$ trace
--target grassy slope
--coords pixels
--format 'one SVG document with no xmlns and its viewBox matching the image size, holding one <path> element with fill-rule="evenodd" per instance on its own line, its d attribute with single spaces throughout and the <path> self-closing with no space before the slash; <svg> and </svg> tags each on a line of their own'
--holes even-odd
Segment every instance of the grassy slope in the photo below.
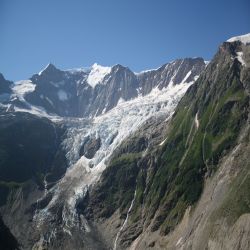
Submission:
<svg viewBox="0 0 250 250">
<path fill-rule="evenodd" d="M 166 234 L 172 230 L 182 218 L 186 209 L 190 205 L 195 205 L 199 198 L 203 189 L 204 179 L 214 173 L 220 160 L 236 143 L 240 129 L 245 126 L 249 111 L 249 75 L 245 74 L 244 82 L 242 82 L 242 69 L 239 62 L 230 58 L 235 55 L 238 44 L 224 43 L 201 77 L 191 86 L 179 104 L 169 126 L 164 145 L 161 149 L 157 148 L 153 149 L 146 155 L 139 154 L 134 158 L 134 140 L 128 148 L 126 144 L 126 155 L 118 154 L 104 172 L 100 183 L 94 194 L 97 198 L 93 205 L 101 207 L 101 211 L 106 211 L 99 216 L 109 217 L 119 208 L 122 215 L 126 212 L 133 197 L 134 190 L 136 187 L 136 198 L 129 219 L 130 226 L 138 224 L 139 219 L 143 221 L 146 227 L 153 220 L 151 231 L 161 229 L 162 234 Z M 234 210 L 237 217 L 242 211 L 238 211 L 237 204 Z M 199 121 L 199 127 L 195 122 L 196 113 Z M 249 207 L 243 205 L 242 208 L 245 212 Z M 242 185 L 248 187 L 246 178 Z M 229 195 L 228 202 L 232 202 Z M 97 209 L 94 213 L 98 214 Z M 245 196 L 243 192 L 241 197 Z"/>
<path fill-rule="evenodd" d="M 205 176 L 210 175 L 215 171 L 219 160 L 227 151 L 235 145 L 238 134 L 240 130 L 245 124 L 248 115 L 249 101 L 249 97 L 240 79 L 240 66 L 237 61 L 233 62 L 228 59 L 229 55 L 223 55 L 219 54 L 209 66 L 206 73 L 189 90 L 178 106 L 169 131 L 159 163 L 160 166 L 157 172 L 153 177 L 152 184 L 147 201 L 147 205 L 152 216 L 159 209 L 159 213 L 156 219 L 152 230 L 157 230 L 161 225 L 162 233 L 168 233 L 179 222 L 188 206 L 194 204 L 199 198 L 203 188 L 203 184 Z M 212 78 L 210 76 L 217 64 L 221 66 Z M 198 129 L 194 123 L 196 112 L 198 114 L 199 124 Z"/>
</svg>

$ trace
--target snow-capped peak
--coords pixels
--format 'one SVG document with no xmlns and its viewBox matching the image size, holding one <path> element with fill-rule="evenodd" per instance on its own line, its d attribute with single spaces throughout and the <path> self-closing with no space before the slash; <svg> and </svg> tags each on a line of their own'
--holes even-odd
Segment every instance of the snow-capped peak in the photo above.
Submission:
<svg viewBox="0 0 250 250">
<path fill-rule="evenodd" d="M 112 67 L 106 67 L 99 65 L 96 63 L 92 65 L 91 70 L 87 79 L 88 84 L 93 88 L 95 88 L 96 85 L 101 83 L 107 74 L 108 75 L 111 71 Z"/>
<path fill-rule="evenodd" d="M 233 37 L 227 40 L 227 42 L 232 42 L 239 41 L 246 45 L 246 44 L 250 43 L 250 33 L 247 34 L 239 36 Z"/>
</svg>

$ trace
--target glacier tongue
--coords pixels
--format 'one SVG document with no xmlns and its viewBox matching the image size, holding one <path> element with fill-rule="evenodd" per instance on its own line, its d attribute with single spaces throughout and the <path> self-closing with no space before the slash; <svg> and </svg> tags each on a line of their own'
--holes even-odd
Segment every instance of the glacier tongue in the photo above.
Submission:
<svg viewBox="0 0 250 250">
<path fill-rule="evenodd" d="M 127 102 L 122 101 L 114 108 L 108 112 L 92 119 L 74 118 L 63 118 L 63 122 L 68 127 L 66 137 L 62 144 L 67 152 L 66 156 L 70 165 L 64 177 L 52 188 L 46 192 L 46 195 L 51 194 L 53 198 L 45 208 L 37 212 L 35 217 L 38 227 L 47 221 L 46 217 L 54 217 L 53 212 L 54 208 L 63 202 L 62 221 L 62 229 L 69 234 L 71 229 L 77 226 L 81 228 L 85 231 L 89 231 L 90 229 L 85 219 L 78 216 L 76 208 L 77 204 L 85 195 L 89 187 L 97 181 L 105 168 L 110 157 L 114 151 L 124 139 L 136 131 L 144 122 L 150 118 L 165 115 L 167 119 L 172 115 L 177 104 L 180 99 L 184 94 L 192 82 L 187 83 L 182 83 L 175 85 L 172 84 L 160 91 L 157 87 L 152 90 L 150 94 L 136 98 Z M 87 159 L 84 155 L 80 157 L 79 152 L 84 140 L 90 137 L 95 138 L 99 137 L 101 141 L 101 146 L 92 159 Z"/>
</svg>

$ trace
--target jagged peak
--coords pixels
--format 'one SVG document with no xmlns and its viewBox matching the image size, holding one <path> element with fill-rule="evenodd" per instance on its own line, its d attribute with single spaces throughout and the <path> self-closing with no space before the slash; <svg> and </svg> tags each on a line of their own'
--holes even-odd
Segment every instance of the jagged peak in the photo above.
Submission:
<svg viewBox="0 0 250 250">
<path fill-rule="evenodd" d="M 47 64 L 47 66 L 37 74 L 40 75 L 41 75 L 45 72 L 51 72 L 60 70 L 58 69 L 51 63 L 48 63 L 50 64 Z"/>
<path fill-rule="evenodd" d="M 190 58 L 192 57 L 188 57 L 186 58 L 178 58 L 174 60 L 164 64 L 157 68 L 150 69 L 141 71 L 142 72 L 133 72 L 137 75 L 148 74 L 152 72 L 158 71 L 159 70 L 163 70 L 170 65 L 173 65 L 177 63 L 181 63 L 191 61 L 196 62 L 194 61 L 199 61 L 205 65 L 206 63 L 202 57 L 196 57 Z"/>
<path fill-rule="evenodd" d="M 121 69 L 119 68 L 123 69 L 127 69 L 129 68 L 120 64 L 116 64 L 111 67 L 113 68 L 118 68 Z"/>
<path fill-rule="evenodd" d="M 1 72 L 0 74 L 0 81 L 5 81 L 6 80 L 3 74 Z"/>
<path fill-rule="evenodd" d="M 130 74 L 136 74 L 132 71 L 131 70 L 129 67 L 119 64 L 115 64 L 117 65 L 112 66 L 112 72 L 116 73 L 117 72 L 128 72 Z"/>
<path fill-rule="evenodd" d="M 8 83 L 9 84 L 13 83 L 13 82 L 6 79 L 2 73 L 0 73 L 0 82 Z"/>
</svg>

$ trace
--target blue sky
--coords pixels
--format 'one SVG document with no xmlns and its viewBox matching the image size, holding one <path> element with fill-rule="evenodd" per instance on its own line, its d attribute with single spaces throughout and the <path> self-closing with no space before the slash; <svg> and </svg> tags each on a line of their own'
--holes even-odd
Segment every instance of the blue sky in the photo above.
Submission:
<svg viewBox="0 0 250 250">
<path fill-rule="evenodd" d="M 119 63 L 129 67 L 135 71 L 157 67 L 176 58 L 201 56 L 208 60 L 212 57 L 220 43 L 233 36 L 250 32 L 250 0 L 244 0 L 202 0 L 87 0 L 0 0 L 0 71 L 7 79 L 16 80 L 29 78 L 32 74 L 40 71 L 50 61 L 59 68 L 64 69 L 91 65 L 96 62 L 103 65 L 113 65 Z"/>
</svg>

